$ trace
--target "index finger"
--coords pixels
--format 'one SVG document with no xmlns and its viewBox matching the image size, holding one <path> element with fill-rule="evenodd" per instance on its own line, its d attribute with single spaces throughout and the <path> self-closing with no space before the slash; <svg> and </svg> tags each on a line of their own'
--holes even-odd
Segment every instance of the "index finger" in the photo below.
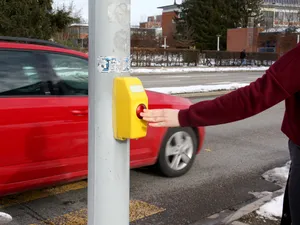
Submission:
<svg viewBox="0 0 300 225">
<path fill-rule="evenodd" d="M 164 110 L 162 109 L 155 109 L 149 110 L 151 109 L 146 109 L 145 108 L 144 113 L 140 114 L 143 115 L 153 117 L 160 117 L 164 115 Z"/>
</svg>

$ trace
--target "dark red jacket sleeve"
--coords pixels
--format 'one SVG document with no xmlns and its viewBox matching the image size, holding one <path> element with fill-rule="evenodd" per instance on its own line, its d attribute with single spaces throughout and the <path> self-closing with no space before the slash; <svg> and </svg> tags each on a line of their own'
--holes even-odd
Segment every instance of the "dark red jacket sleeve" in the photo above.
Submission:
<svg viewBox="0 0 300 225">
<path fill-rule="evenodd" d="M 212 100 L 204 101 L 191 105 L 190 108 L 179 111 L 179 122 L 181 127 L 191 127 L 217 125 L 233 122 L 247 118 L 257 114 L 279 103 L 300 90 L 300 47 L 298 46 L 284 55 L 271 66 L 262 77 L 253 82 L 249 85 Z"/>
</svg>

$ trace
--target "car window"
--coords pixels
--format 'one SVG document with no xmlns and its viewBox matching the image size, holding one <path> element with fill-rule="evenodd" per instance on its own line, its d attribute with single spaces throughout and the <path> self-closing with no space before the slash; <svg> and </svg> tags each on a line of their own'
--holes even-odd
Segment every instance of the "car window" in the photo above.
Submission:
<svg viewBox="0 0 300 225">
<path fill-rule="evenodd" d="M 0 96 L 14 96 L 19 95 L 24 96 L 39 95 L 45 95 L 43 88 L 43 84 L 37 69 L 35 65 L 36 63 L 35 58 L 32 52 L 27 52 L 7 50 L 0 50 Z"/>
<path fill-rule="evenodd" d="M 88 61 L 89 60 L 73 56 L 53 53 L 46 53 L 49 59 L 53 69 L 55 73 L 60 80 L 57 85 L 59 86 L 60 92 L 63 95 L 88 95 Z"/>
</svg>

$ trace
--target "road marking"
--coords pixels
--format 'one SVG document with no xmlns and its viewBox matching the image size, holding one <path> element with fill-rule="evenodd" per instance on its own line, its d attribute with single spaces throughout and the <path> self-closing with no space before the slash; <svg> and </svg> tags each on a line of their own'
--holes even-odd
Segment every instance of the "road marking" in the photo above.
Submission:
<svg viewBox="0 0 300 225">
<path fill-rule="evenodd" d="M 210 149 L 205 149 L 205 151 L 209 152 L 213 151 Z"/>
<path fill-rule="evenodd" d="M 72 183 L 45 189 L 39 190 L 27 191 L 29 192 L 22 193 L 15 195 L 0 198 L 0 208 L 4 208 L 19 204 L 28 202 L 33 201 L 39 199 L 45 198 L 56 195 L 66 193 L 68 192 L 86 188 L 87 186 L 87 181 L 81 181 L 73 183 Z"/>
<path fill-rule="evenodd" d="M 87 223 L 87 208 L 79 210 L 69 213 L 65 214 L 61 216 L 51 219 L 49 219 L 38 224 L 30 224 L 33 225 L 75 225 L 73 224 L 80 225 L 86 225 Z M 131 202 L 130 200 L 130 222 L 131 222 L 145 218 L 156 214 L 165 211 L 165 209 L 149 204 L 145 202 L 136 200 L 132 200 Z"/>
</svg>

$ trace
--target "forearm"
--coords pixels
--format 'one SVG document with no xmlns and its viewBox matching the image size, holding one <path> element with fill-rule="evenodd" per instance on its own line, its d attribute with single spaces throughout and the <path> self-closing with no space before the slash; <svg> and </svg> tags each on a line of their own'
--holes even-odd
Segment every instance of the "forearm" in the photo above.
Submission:
<svg viewBox="0 0 300 225">
<path fill-rule="evenodd" d="M 181 126 L 191 126 L 195 127 L 200 126 L 206 126 L 223 124 L 233 122 L 247 118 L 257 114 L 273 106 L 287 98 L 289 94 L 278 82 L 272 75 L 267 72 L 264 76 L 247 86 L 220 97 L 213 100 L 200 102 L 193 105 L 188 109 L 179 111 L 179 121 Z"/>
</svg>

